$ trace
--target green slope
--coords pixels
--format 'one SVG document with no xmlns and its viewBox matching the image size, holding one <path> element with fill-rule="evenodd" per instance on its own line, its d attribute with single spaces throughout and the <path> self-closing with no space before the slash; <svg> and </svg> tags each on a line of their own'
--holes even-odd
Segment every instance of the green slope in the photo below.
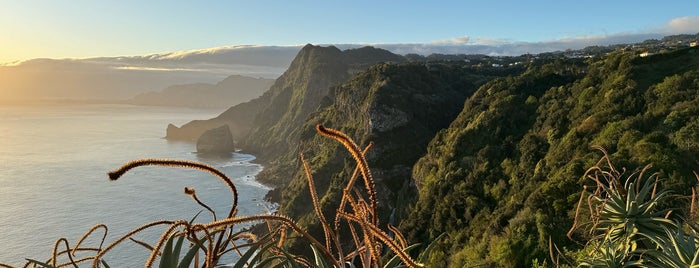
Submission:
<svg viewBox="0 0 699 268">
<path fill-rule="evenodd" d="M 433 255 L 432 265 L 458 267 L 466 264 L 507 267 L 527 267 L 534 258 L 541 260 L 548 258 L 549 238 L 560 247 L 574 249 L 578 247 L 566 238 L 565 234 L 572 224 L 572 215 L 583 184 L 582 173 L 601 156 L 590 146 L 597 145 L 605 147 L 614 159 L 619 159 L 617 166 L 634 167 L 652 163 L 665 180 L 660 183 L 680 193 L 686 193 L 696 181 L 691 172 L 698 169 L 699 113 L 699 54 L 696 49 L 686 49 L 642 59 L 631 52 L 617 52 L 582 63 L 576 60 L 559 60 L 539 67 L 533 66 L 522 75 L 493 81 L 481 87 L 468 101 L 456 120 L 430 142 L 426 153 L 413 168 L 413 176 L 419 189 L 419 198 L 409 217 L 401 226 L 414 241 L 428 241 L 445 232 L 448 237 L 439 244 L 442 254 Z"/>
<path fill-rule="evenodd" d="M 331 209 L 338 206 L 343 187 L 349 179 L 355 166 L 349 155 L 336 142 L 315 134 L 314 125 L 319 124 L 338 129 L 348 134 L 361 146 L 366 146 L 371 140 L 375 143 L 368 155 L 368 161 L 375 179 L 382 225 L 389 223 L 396 225 L 405 213 L 406 205 L 416 193 L 411 177 L 411 168 L 420 156 L 424 154 L 427 144 L 438 131 L 448 126 L 462 108 L 464 102 L 483 81 L 521 72 L 522 68 L 503 69 L 466 67 L 464 63 L 407 63 L 403 64 L 379 64 L 355 76 L 347 82 L 333 89 L 326 101 L 329 105 L 312 115 L 299 130 L 302 138 L 299 147 L 304 154 L 311 168 L 324 211 L 331 223 L 334 213 Z M 281 204 L 280 213 L 299 219 L 301 225 L 310 228 L 311 233 L 321 235 L 322 231 L 312 210 L 307 181 L 299 164 L 299 155 L 293 153 L 285 155 L 295 163 L 290 169 L 294 171 L 290 185 L 280 190 Z M 300 244 L 297 249 L 304 250 L 308 247 Z M 360 182 L 354 187 L 365 187 Z M 341 236 L 347 239 L 350 235 Z"/>
</svg>

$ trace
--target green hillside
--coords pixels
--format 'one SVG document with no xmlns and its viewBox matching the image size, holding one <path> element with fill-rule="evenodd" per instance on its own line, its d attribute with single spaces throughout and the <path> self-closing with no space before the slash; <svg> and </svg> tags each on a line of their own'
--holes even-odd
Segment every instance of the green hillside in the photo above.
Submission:
<svg viewBox="0 0 699 268">
<path fill-rule="evenodd" d="M 406 204 L 416 193 L 411 178 L 411 168 L 420 156 L 424 154 L 427 144 L 438 131 L 448 126 L 458 113 L 466 100 L 482 82 L 496 77 L 520 73 L 522 68 L 501 69 L 485 68 L 468 68 L 462 63 L 427 64 L 423 63 L 407 63 L 403 64 L 379 64 L 355 76 L 347 82 L 333 89 L 325 102 L 330 104 L 313 114 L 300 129 L 301 141 L 299 145 L 317 179 L 316 187 L 321 197 L 321 205 L 328 210 L 326 214 L 335 217 L 331 208 L 337 207 L 343 188 L 356 166 L 337 143 L 317 135 L 314 128 L 317 123 L 343 131 L 353 138 L 362 147 L 373 141 L 374 145 L 369 151 L 367 157 L 375 179 L 382 222 L 397 224 L 405 212 Z M 298 168 L 298 155 L 292 152 L 284 155 L 297 164 L 290 168 L 294 171 L 291 183 L 281 191 L 281 213 L 299 219 L 301 224 L 307 226 L 317 233 L 322 232 L 312 211 L 307 183 L 302 170 Z"/>
<path fill-rule="evenodd" d="M 564 235 L 572 225 L 573 214 L 583 185 L 582 174 L 600 158 L 599 152 L 591 149 L 593 145 L 605 147 L 620 167 L 639 167 L 651 162 L 662 179 L 661 185 L 678 193 L 687 195 L 696 181 L 691 171 L 699 170 L 699 55 L 696 49 L 684 49 L 643 58 L 632 52 L 619 51 L 581 63 L 577 60 L 559 60 L 539 67 L 533 66 L 520 76 L 498 79 L 483 86 L 468 100 L 459 116 L 430 142 L 426 153 L 413 168 L 413 176 L 419 189 L 419 196 L 408 219 L 400 225 L 413 241 L 429 241 L 446 232 L 447 238 L 439 242 L 442 254 L 432 255 L 432 265 L 460 267 L 464 264 L 509 267 L 528 266 L 533 259 L 543 260 L 549 257 L 549 237 L 559 247 L 574 249 L 579 247 Z M 686 202 L 678 201 L 677 207 L 687 206 Z"/>
<path fill-rule="evenodd" d="M 255 154 L 266 167 L 257 179 L 278 186 L 268 196 L 281 204 L 279 213 L 293 217 L 313 235 L 320 237 L 323 232 L 313 211 L 298 153 L 303 153 L 313 173 L 323 212 L 331 222 L 343 189 L 355 167 L 354 162 L 338 144 L 316 134 L 315 127 L 319 123 L 346 133 L 362 147 L 374 142 L 366 157 L 375 177 L 381 225 L 398 225 L 411 243 L 432 242 L 443 234 L 431 256 L 430 267 L 484 266 L 489 267 L 528 267 L 549 259 L 551 244 L 570 256 L 575 256 L 589 238 L 573 232 L 573 241 L 566 236 L 572 225 L 581 191 L 589 181 L 582 178 L 585 171 L 599 160 L 601 155 L 593 146 L 605 147 L 617 167 L 628 167 L 628 174 L 650 162 L 661 179 L 659 186 L 681 196 L 690 195 L 696 182 L 693 172 L 699 170 L 699 55 L 698 48 L 661 48 L 653 56 L 641 57 L 642 50 L 620 45 L 608 48 L 515 57 L 461 56 L 410 57 L 411 61 L 383 50 L 370 48 L 341 51 L 333 47 L 325 47 L 305 46 L 285 74 L 260 98 L 231 108 L 215 119 L 190 123 L 180 128 L 171 127 L 173 136 L 193 137 L 202 129 L 228 123 L 243 150 Z M 309 245 L 291 240 L 291 251 L 308 253 Z M 688 198 L 676 198 L 671 205 L 681 211 L 689 206 Z"/>
</svg>

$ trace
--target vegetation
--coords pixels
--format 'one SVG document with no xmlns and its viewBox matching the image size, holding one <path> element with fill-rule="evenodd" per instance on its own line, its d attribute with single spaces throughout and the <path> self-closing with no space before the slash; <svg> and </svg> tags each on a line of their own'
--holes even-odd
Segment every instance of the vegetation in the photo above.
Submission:
<svg viewBox="0 0 699 268">
<path fill-rule="evenodd" d="M 303 173 L 298 171 L 297 150 L 307 155 L 310 167 L 324 178 L 316 183 L 321 205 L 333 218 L 332 208 L 336 207 L 347 179 L 354 170 L 353 162 L 348 160 L 339 146 L 317 136 L 311 131 L 316 124 L 323 124 L 341 130 L 356 139 L 358 144 L 375 144 L 367 159 L 375 174 L 377 192 L 381 193 L 378 197 L 378 209 L 381 222 L 397 225 L 407 214 L 405 205 L 416 192 L 410 177 L 411 168 L 425 151 L 426 146 L 439 130 L 448 126 L 458 113 L 466 99 L 483 83 L 504 73 L 518 74 L 523 68 L 503 70 L 477 70 L 466 68 L 461 64 L 443 64 L 405 63 L 401 64 L 378 64 L 361 73 L 339 86 L 332 88 L 325 107 L 310 115 L 303 127 L 298 129 L 300 140 L 297 145 L 278 157 L 274 168 L 267 169 L 267 175 L 273 174 L 279 183 L 289 183 L 279 195 L 280 212 L 298 219 L 300 224 L 307 227 L 310 233 L 321 233 L 322 229 L 313 212 L 308 205 L 311 201 L 306 191 L 308 186 Z M 304 244 L 292 246 L 292 249 L 302 252 L 308 248 Z M 283 170 L 297 170 L 284 174 Z"/>
<path fill-rule="evenodd" d="M 600 148 L 604 155 L 600 161 L 585 172 L 585 177 L 592 185 L 585 185 L 575 211 L 575 221 L 567 236 L 572 240 L 582 238 L 587 241 L 586 246 L 578 253 L 578 259 L 574 260 L 565 256 L 553 257 L 554 253 L 551 251 L 553 264 L 558 267 L 577 263 L 579 267 L 693 267 L 699 264 L 699 242 L 696 238 L 699 230 L 695 224 L 695 214 L 696 186 L 692 188 L 692 197 L 677 196 L 658 184 L 662 180 L 657 173 L 647 174 L 651 169 L 650 165 L 627 176 L 615 168 L 606 151 Z M 684 209 L 678 207 L 677 199 L 689 199 L 690 209 Z M 699 175 L 694 174 L 699 181 Z"/>
<path fill-rule="evenodd" d="M 625 120 L 632 112 L 616 114 L 627 107 L 642 111 L 636 90 L 643 87 L 626 87 L 624 95 L 612 100 L 602 99 L 604 93 L 626 84 L 641 83 L 630 75 L 645 77 L 645 59 L 639 59 L 634 53 L 621 51 L 600 58 L 535 60 L 514 68 L 479 68 L 462 62 L 421 62 L 377 65 L 332 89 L 320 109 L 309 116 L 304 126 L 285 137 L 301 137 L 299 142 L 278 156 L 266 175 L 282 183 L 284 191 L 280 196 L 282 212 L 293 216 L 312 233 L 320 233 L 322 228 L 306 205 L 310 201 L 304 190 L 306 186 L 302 173 L 295 172 L 300 162 L 294 160 L 297 151 L 311 152 L 310 166 L 330 180 L 320 181 L 318 187 L 322 206 L 333 207 L 352 168 L 337 153 L 336 147 L 315 138 L 306 131 L 318 123 L 329 124 L 348 133 L 364 144 L 375 140 L 379 147 L 368 159 L 377 172 L 377 188 L 383 193 L 379 208 L 385 222 L 400 223 L 412 241 L 430 241 L 442 233 L 450 234 L 440 244 L 443 255 L 433 259 L 455 264 L 516 265 L 547 257 L 548 235 L 554 234 L 557 240 L 566 240 L 564 226 L 571 222 L 569 213 L 577 192 L 577 179 L 594 160 L 588 149 L 604 121 L 595 121 L 607 115 L 601 113 L 582 123 L 595 110 L 619 116 L 608 120 Z M 656 72 L 652 76 L 661 77 L 693 68 L 693 64 L 678 65 L 678 61 L 691 60 L 695 55 L 685 50 L 673 56 L 659 55 L 652 57 L 652 69 L 667 64 L 667 73 Z M 523 234 L 503 234 L 512 219 L 521 220 Z M 383 117 L 397 125 L 382 129 L 377 123 Z M 460 115 L 455 116 L 450 109 L 460 107 L 459 100 L 466 100 Z M 428 162 L 419 162 L 433 157 L 438 159 L 436 166 L 427 166 Z M 522 252 L 490 253 L 491 248 L 505 251 L 516 249 Z M 416 188 L 421 192 L 419 200 L 413 199 Z M 535 192 L 546 183 L 545 194 Z M 528 198 L 531 209 L 522 211 Z M 574 165 L 561 167 L 569 163 L 574 158 Z M 291 248 L 303 251 L 302 245 Z M 292 178 L 288 186 L 282 182 Z M 465 246 L 474 244 L 479 250 Z M 571 242 L 562 245 L 575 247 Z M 670 66 L 684 66 L 682 70 Z M 520 241 L 510 245 L 506 241 Z M 409 116 L 400 117 L 402 111 Z M 548 159 L 541 161 L 550 152 Z"/>
<path fill-rule="evenodd" d="M 699 56 L 696 49 L 687 48 L 643 58 L 632 52 L 618 51 L 600 58 L 559 60 L 540 66 L 531 66 L 521 75 L 494 80 L 482 86 L 466 102 L 460 115 L 431 141 L 425 154 L 413 168 L 413 177 L 419 190 L 419 198 L 410 209 L 411 215 L 400 225 L 408 238 L 415 241 L 429 241 L 445 232 L 447 237 L 437 244 L 438 254 L 433 255 L 429 265 L 459 267 L 465 264 L 507 267 L 530 266 L 534 260 L 544 260 L 549 256 L 549 239 L 564 251 L 575 251 L 581 247 L 564 236 L 574 221 L 574 210 L 576 206 L 585 168 L 595 164 L 594 154 L 589 148 L 596 145 L 606 148 L 612 158 L 622 159 L 621 166 L 639 166 L 646 163 L 654 164 L 663 180 L 661 186 L 677 194 L 688 195 L 695 182 L 691 171 L 699 170 L 696 146 L 699 96 Z M 678 203 L 679 209 L 690 204 Z"/>
</svg>

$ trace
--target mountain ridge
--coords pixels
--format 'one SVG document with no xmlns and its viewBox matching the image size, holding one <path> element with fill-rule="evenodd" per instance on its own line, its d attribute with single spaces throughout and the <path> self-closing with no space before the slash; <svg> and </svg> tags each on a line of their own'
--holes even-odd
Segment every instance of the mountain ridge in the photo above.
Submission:
<svg viewBox="0 0 699 268">
<path fill-rule="evenodd" d="M 137 56 L 102 57 L 79 59 L 34 59 L 6 65 L 0 65 L 0 101 L 26 101 L 52 99 L 72 99 L 79 100 L 92 99 L 106 101 L 122 101 L 133 97 L 138 94 L 175 85 L 198 83 L 216 83 L 233 74 L 255 77 L 276 78 L 286 69 L 300 47 L 270 47 L 238 47 L 225 49 L 178 52 Z"/>
<path fill-rule="evenodd" d="M 251 100 L 262 95 L 274 83 L 274 79 L 256 78 L 238 75 L 231 75 L 215 84 L 203 83 L 175 85 L 168 87 L 160 91 L 152 91 L 140 94 L 124 102 L 129 104 L 140 105 L 167 106 L 174 106 L 194 108 L 227 108 L 234 105 Z"/>
</svg>

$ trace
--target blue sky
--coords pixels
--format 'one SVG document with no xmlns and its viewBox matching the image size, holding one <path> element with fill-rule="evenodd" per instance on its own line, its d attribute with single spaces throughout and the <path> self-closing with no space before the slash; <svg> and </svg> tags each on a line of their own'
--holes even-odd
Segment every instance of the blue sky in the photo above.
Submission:
<svg viewBox="0 0 699 268">
<path fill-rule="evenodd" d="M 509 1 L 499 0 L 477 1 L 326 1 L 295 0 L 291 1 L 196 1 L 68 0 L 64 1 L 46 0 L 0 0 L 0 63 L 33 58 L 59 58 L 136 55 L 235 45 L 247 45 L 346 44 L 464 43 L 477 44 L 512 42 L 537 42 L 564 39 L 623 34 L 650 33 L 674 34 L 683 32 L 692 33 L 699 32 L 699 1 Z"/>
</svg>

